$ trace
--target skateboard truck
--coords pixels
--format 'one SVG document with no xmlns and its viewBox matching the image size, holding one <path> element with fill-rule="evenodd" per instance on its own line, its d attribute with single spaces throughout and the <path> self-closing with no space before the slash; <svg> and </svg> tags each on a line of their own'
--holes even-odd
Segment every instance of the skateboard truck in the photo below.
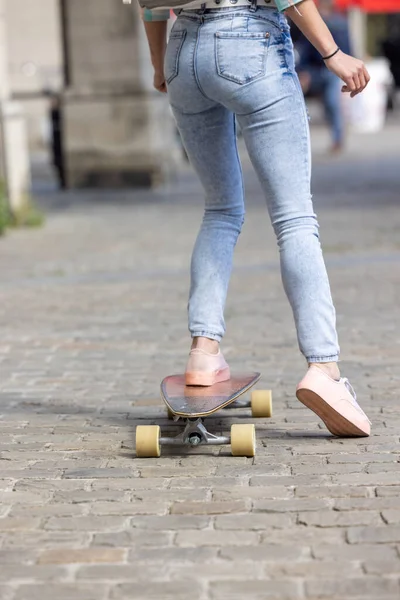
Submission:
<svg viewBox="0 0 400 600">
<path fill-rule="evenodd" d="M 184 430 L 174 437 L 161 437 L 159 441 L 161 446 L 189 445 L 192 447 L 196 447 L 202 444 L 215 445 L 225 445 L 231 442 L 230 437 L 224 436 L 218 436 L 213 434 L 208 431 L 203 422 L 202 418 L 198 418 L 195 420 L 187 419 Z"/>
</svg>

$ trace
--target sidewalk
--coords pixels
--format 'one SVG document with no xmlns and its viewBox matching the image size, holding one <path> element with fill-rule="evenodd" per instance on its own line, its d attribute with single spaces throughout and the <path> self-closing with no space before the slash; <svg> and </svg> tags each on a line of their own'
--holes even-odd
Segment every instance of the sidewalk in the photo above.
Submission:
<svg viewBox="0 0 400 600">
<path fill-rule="evenodd" d="M 374 425 L 371 439 L 334 440 L 315 416 L 299 404 L 293 392 L 305 366 L 298 352 L 292 317 L 281 285 L 276 245 L 259 188 L 246 160 L 247 218 L 237 251 L 226 316 L 229 330 L 223 347 L 233 369 L 262 371 L 261 387 L 273 389 L 275 417 L 257 422 L 258 445 L 256 459 L 232 458 L 227 447 L 201 448 L 188 454 L 166 451 L 159 460 L 134 458 L 135 425 L 159 423 L 166 434 L 175 428 L 167 419 L 158 392 L 160 378 L 184 368 L 188 347 L 186 316 L 189 256 L 202 214 L 202 192 L 190 169 L 184 169 L 178 180 L 157 191 L 43 194 L 39 202 L 48 209 L 48 224 L 39 231 L 13 231 L 0 240 L 0 600 L 244 600 L 317 600 L 397 600 L 400 595 L 400 339 L 399 316 L 400 280 L 400 160 L 399 127 L 394 125 L 377 138 L 359 138 L 346 156 L 330 161 L 323 156 L 324 134 L 316 131 L 314 197 L 338 315 L 343 374 L 349 377 Z M 210 428 L 227 431 L 232 422 L 251 422 L 248 412 L 210 419 Z"/>
</svg>

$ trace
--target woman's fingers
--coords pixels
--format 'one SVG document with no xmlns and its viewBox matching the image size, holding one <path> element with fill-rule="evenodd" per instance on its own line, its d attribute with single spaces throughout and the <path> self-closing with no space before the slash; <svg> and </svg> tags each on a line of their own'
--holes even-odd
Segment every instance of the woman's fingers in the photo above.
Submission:
<svg viewBox="0 0 400 600">
<path fill-rule="evenodd" d="M 363 62 L 340 52 L 327 62 L 328 68 L 342 79 L 345 84 L 342 88 L 342 91 L 348 93 L 353 97 L 362 92 L 368 84 L 370 80 L 370 76 Z"/>
</svg>

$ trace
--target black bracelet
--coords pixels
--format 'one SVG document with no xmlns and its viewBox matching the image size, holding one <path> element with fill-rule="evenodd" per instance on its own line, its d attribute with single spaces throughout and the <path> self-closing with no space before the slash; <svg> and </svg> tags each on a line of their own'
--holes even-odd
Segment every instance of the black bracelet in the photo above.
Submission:
<svg viewBox="0 0 400 600">
<path fill-rule="evenodd" d="M 340 48 L 338 46 L 337 48 L 331 55 L 324 57 L 322 57 L 322 60 L 325 61 L 330 59 L 336 55 L 336 54 L 340 52 Z"/>
</svg>

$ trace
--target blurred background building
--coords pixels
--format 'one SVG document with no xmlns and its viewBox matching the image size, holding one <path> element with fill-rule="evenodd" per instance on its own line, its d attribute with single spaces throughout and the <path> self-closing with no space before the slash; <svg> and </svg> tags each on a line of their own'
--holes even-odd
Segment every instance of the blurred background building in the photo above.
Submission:
<svg viewBox="0 0 400 600">
<path fill-rule="evenodd" d="M 29 187 L 28 155 L 33 160 L 47 160 L 53 163 L 61 185 L 66 187 L 105 186 L 151 186 L 166 179 L 176 169 L 182 154 L 166 99 L 152 90 L 152 71 L 137 4 L 125 5 L 119 0 L 36 0 L 30 3 L 25 0 L 0 0 L 0 48 L 2 52 L 1 77 L 2 171 L 16 197 Z M 353 105 L 350 119 L 357 128 L 380 128 L 386 111 L 396 108 L 396 86 L 400 89 L 400 0 L 337 0 L 335 7 L 348 12 L 352 41 L 356 53 L 368 59 L 377 78 L 376 89 Z"/>
</svg>

